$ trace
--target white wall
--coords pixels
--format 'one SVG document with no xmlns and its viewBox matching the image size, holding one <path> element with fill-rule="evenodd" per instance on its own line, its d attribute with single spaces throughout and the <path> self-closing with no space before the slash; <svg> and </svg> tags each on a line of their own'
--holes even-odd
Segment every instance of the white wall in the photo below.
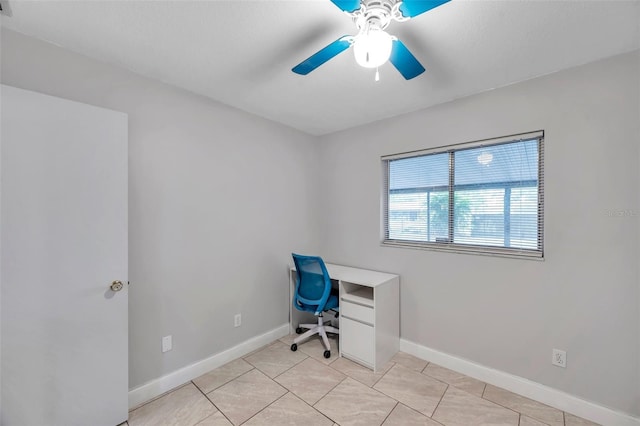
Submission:
<svg viewBox="0 0 640 426">
<path fill-rule="evenodd" d="M 292 251 L 315 252 L 317 245 L 317 219 L 313 198 L 317 183 L 317 146 L 311 137 L 291 129 L 225 106 L 207 99 L 67 51 L 46 43 L 3 29 L 1 36 L 1 83 L 125 112 L 129 115 L 129 183 L 130 357 L 130 388 L 136 387 L 286 323 L 288 319 L 287 265 Z M 174 350 L 161 354 L 161 336 L 173 334 Z M 233 328 L 233 314 L 242 312 L 242 327 Z"/>
<path fill-rule="evenodd" d="M 322 141 L 323 163 L 332 172 L 323 175 L 321 187 L 325 192 L 322 253 L 328 261 L 401 274 L 401 336 L 407 340 L 556 388 L 577 396 L 631 414 L 640 415 L 640 374 L 639 246 L 639 94 L 640 56 L 636 52 L 456 101 L 450 103 L 324 137 Z M 385 247 L 380 247 L 381 155 L 389 154 L 538 130 L 545 129 L 545 258 L 544 262 Z M 567 350 L 568 366 L 565 370 L 550 365 L 552 348 Z M 633 210 L 634 216 L 608 217 L 607 210 Z"/>
</svg>

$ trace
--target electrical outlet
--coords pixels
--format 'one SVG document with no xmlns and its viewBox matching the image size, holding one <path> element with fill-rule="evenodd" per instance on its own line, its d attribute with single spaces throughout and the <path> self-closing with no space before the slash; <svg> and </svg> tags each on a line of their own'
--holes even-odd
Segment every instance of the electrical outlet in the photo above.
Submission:
<svg viewBox="0 0 640 426">
<path fill-rule="evenodd" d="M 566 368 L 567 358 L 566 351 L 561 350 L 557 349 L 553 349 L 552 356 L 552 364 L 559 367 Z"/>
<path fill-rule="evenodd" d="M 162 352 L 164 353 L 169 351 L 172 350 L 172 336 L 170 335 L 162 338 Z"/>
<path fill-rule="evenodd" d="M 241 314 L 236 314 L 234 317 L 234 327 L 238 327 L 241 326 Z"/>
</svg>

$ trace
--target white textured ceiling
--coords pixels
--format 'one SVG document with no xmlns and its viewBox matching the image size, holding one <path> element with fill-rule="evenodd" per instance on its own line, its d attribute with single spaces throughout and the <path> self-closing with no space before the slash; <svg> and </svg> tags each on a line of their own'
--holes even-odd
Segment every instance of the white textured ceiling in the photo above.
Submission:
<svg viewBox="0 0 640 426">
<path fill-rule="evenodd" d="M 408 112 L 639 48 L 640 44 L 640 1 L 559 1 L 515 0 L 509 1 L 455 0 L 404 23 L 392 22 L 387 32 L 398 36 L 427 69 L 425 74 L 406 82 L 391 64 L 380 68 L 381 82 L 374 82 L 373 71 L 358 67 L 350 50 L 346 51 L 305 77 L 292 73 L 291 68 L 340 36 L 356 32 L 350 18 L 328 0 L 182 1 L 43 1 L 1 0 L 10 10 L 10 16 L 2 16 L 2 26 L 57 44 L 71 50 L 204 95 L 224 103 L 315 135 L 324 134 Z"/>
</svg>

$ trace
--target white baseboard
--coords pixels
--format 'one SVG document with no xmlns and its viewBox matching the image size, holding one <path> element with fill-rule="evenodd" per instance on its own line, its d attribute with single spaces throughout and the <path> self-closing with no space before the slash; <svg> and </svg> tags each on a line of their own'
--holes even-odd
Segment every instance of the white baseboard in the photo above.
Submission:
<svg viewBox="0 0 640 426">
<path fill-rule="evenodd" d="M 497 370 L 423 346 L 401 338 L 400 343 L 400 350 L 417 357 L 469 376 L 479 380 L 502 388 L 588 420 L 607 426 L 640 426 L 640 419 L 582 399 L 564 392 L 529 380 L 524 378 Z"/>
<path fill-rule="evenodd" d="M 190 381 L 210 371 L 247 354 L 280 338 L 289 334 L 289 323 L 286 323 L 261 335 L 254 337 L 231 348 L 154 380 L 129 391 L 129 408 L 132 409 L 166 392 Z"/>
</svg>

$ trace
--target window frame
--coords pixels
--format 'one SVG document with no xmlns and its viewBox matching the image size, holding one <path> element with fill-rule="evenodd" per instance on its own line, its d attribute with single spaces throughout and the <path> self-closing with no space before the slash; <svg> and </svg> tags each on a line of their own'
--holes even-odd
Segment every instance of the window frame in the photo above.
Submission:
<svg viewBox="0 0 640 426">
<path fill-rule="evenodd" d="M 427 149 L 381 156 L 382 177 L 381 228 L 381 246 L 408 248 L 506 257 L 544 260 L 544 130 L 537 131 L 444 146 Z M 537 217 L 537 249 L 532 249 L 459 243 L 451 240 L 455 233 L 454 203 L 455 199 L 455 179 L 454 160 L 456 152 L 475 148 L 488 147 L 532 140 L 537 140 L 538 148 L 537 191 L 538 196 Z M 443 153 L 449 154 L 449 170 L 448 195 L 449 199 L 448 222 L 449 241 L 437 241 L 439 242 L 396 239 L 389 239 L 389 231 L 390 161 Z"/>
</svg>

